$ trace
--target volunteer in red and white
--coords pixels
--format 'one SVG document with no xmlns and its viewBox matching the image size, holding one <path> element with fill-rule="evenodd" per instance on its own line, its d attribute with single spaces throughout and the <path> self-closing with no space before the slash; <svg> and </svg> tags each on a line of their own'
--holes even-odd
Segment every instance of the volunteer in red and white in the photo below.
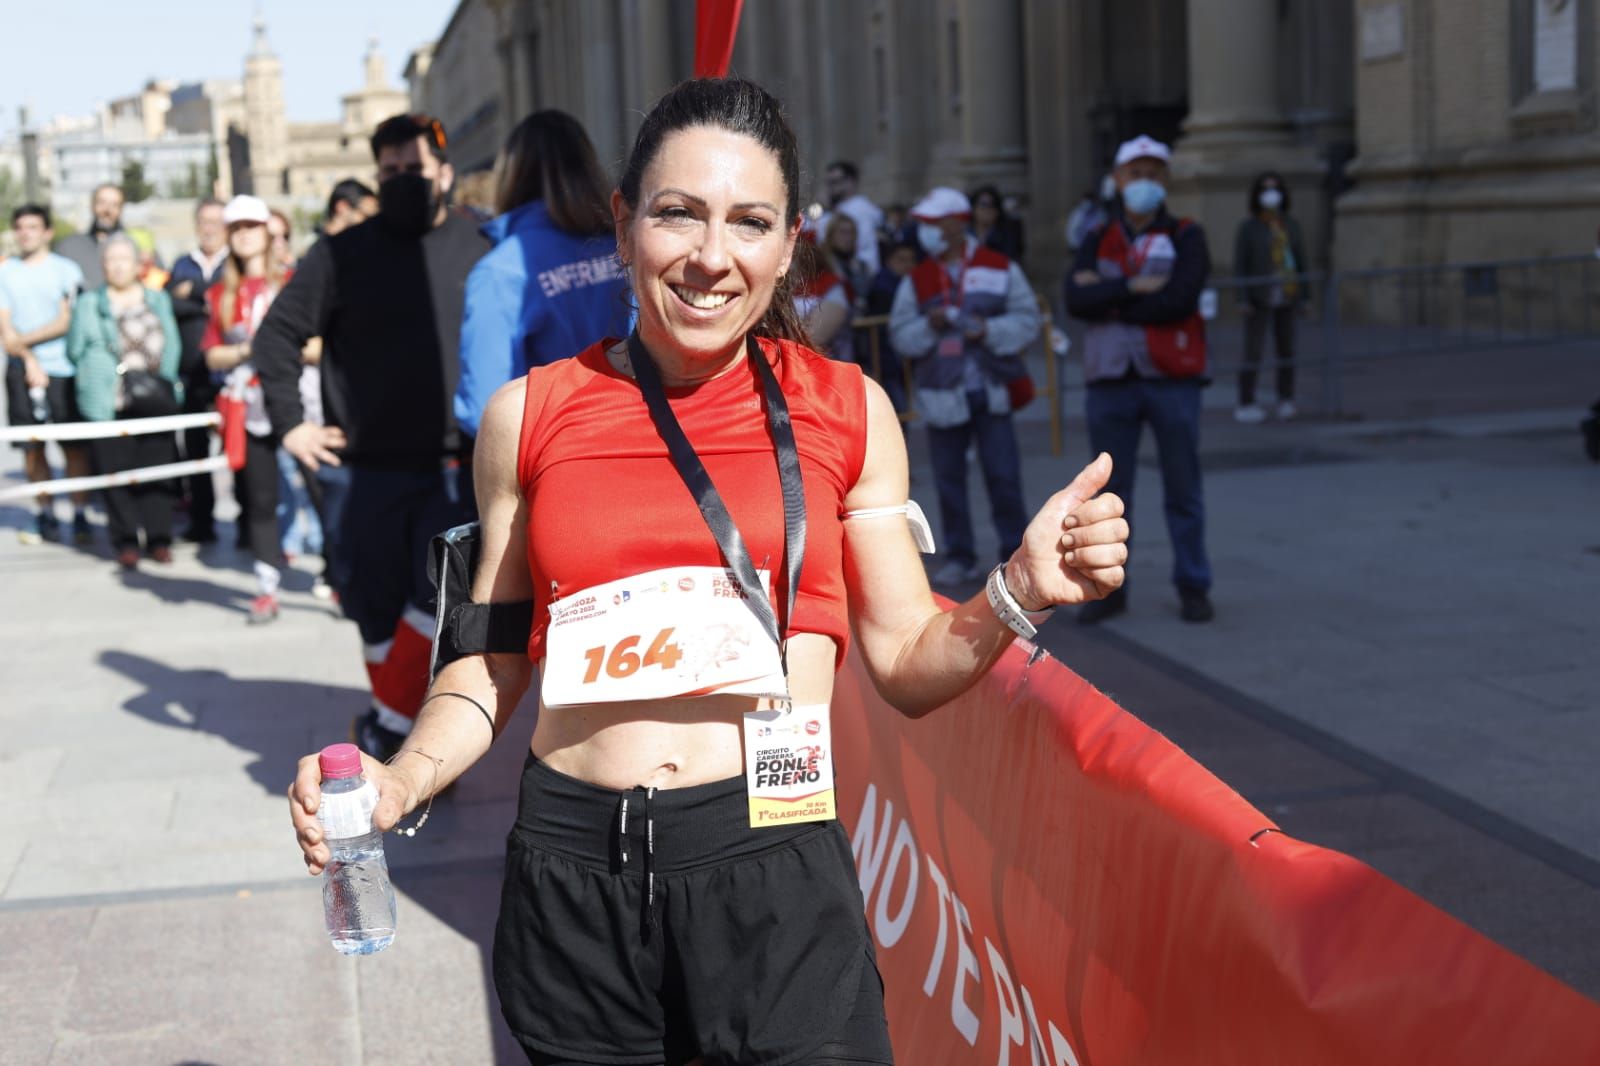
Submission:
<svg viewBox="0 0 1600 1066">
<path fill-rule="evenodd" d="M 1010 413 L 1031 398 L 1032 383 L 1021 354 L 1039 336 L 1040 318 L 1033 290 L 1018 265 L 1000 252 L 983 246 L 968 230 L 972 207 L 967 197 L 953 188 L 935 188 L 911 210 L 927 257 L 900 283 L 890 314 L 890 339 L 894 350 L 914 364 L 917 408 L 928 426 L 929 449 L 939 500 L 945 562 L 933 573 L 935 584 L 954 585 L 978 579 L 985 569 L 978 561 L 967 489 L 967 450 L 975 444 L 990 504 L 1001 562 L 1011 557 L 1021 543 L 1027 520 L 1021 479 L 1020 454 Z"/>
<path fill-rule="evenodd" d="M 1147 135 L 1124 142 L 1116 152 L 1114 176 L 1120 196 L 1109 221 L 1090 235 L 1080 247 L 1066 285 L 1066 304 L 1071 315 L 1089 323 L 1083 344 L 1086 381 L 1086 411 L 1091 450 L 1112 455 L 1115 471 L 1108 487 L 1131 505 L 1141 428 L 1148 423 L 1156 439 L 1162 475 L 1164 510 L 1174 554 L 1172 577 L 1179 596 L 1180 617 L 1189 622 L 1208 622 L 1214 614 L 1209 595 L 1212 579 L 1205 543 L 1205 518 L 1198 444 L 1201 387 L 1207 383 L 1205 326 L 1198 305 L 1211 267 L 1205 235 L 1198 223 L 1169 214 L 1165 206 L 1170 149 Z M 1127 609 L 1127 587 L 1079 611 L 1079 622 L 1096 623 Z"/>
</svg>

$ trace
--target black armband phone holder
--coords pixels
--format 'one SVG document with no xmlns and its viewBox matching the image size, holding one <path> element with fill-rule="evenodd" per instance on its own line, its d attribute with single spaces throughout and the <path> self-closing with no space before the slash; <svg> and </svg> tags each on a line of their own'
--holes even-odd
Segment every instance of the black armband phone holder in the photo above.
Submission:
<svg viewBox="0 0 1600 1066">
<path fill-rule="evenodd" d="M 533 602 L 476 603 L 471 600 L 471 587 L 481 552 L 481 525 L 477 521 L 452 528 L 430 539 L 427 562 L 428 577 L 436 591 L 435 629 L 430 667 L 430 679 L 447 663 L 471 654 L 526 652 L 533 621 Z"/>
</svg>

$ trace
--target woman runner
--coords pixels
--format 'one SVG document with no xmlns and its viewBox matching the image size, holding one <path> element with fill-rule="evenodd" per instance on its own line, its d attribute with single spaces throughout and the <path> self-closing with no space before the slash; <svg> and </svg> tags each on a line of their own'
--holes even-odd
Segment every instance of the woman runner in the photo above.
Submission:
<svg viewBox="0 0 1600 1066">
<path fill-rule="evenodd" d="M 832 791 L 812 774 L 828 771 L 826 706 L 851 633 L 880 692 L 907 715 L 924 715 L 972 685 L 1012 642 L 1018 612 L 1094 599 L 1121 585 L 1127 528 L 1118 498 L 1096 494 L 1111 470 L 1103 455 L 1043 507 L 1013 558 L 997 571 L 999 610 L 983 594 L 946 612 L 933 601 L 907 519 L 908 469 L 904 441 L 888 398 L 856 368 L 806 348 L 786 278 L 800 224 L 797 145 L 775 99 L 752 83 L 734 79 L 687 81 L 668 93 L 643 122 L 613 202 L 619 253 L 638 304 L 638 331 L 626 341 L 607 340 L 501 388 L 488 405 L 474 461 L 485 543 L 472 597 L 479 602 L 535 600 L 528 654 L 469 655 L 442 668 L 416 727 L 390 765 L 365 762 L 381 796 L 373 821 L 386 829 L 469 768 L 506 724 L 540 662 L 541 704 L 509 850 L 495 949 L 495 978 L 506 1020 L 534 1063 L 890 1063 L 879 978 L 847 837 L 826 807 Z M 330 856 L 317 824 L 318 760 L 306 756 L 289 791 L 293 820 L 309 871 L 319 874 Z"/>
</svg>

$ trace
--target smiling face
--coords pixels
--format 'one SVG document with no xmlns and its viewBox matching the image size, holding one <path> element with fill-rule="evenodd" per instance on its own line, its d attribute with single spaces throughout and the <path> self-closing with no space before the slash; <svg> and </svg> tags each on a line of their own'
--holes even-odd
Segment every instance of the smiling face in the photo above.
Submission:
<svg viewBox="0 0 1600 1066">
<path fill-rule="evenodd" d="M 228 227 L 228 243 L 231 252 L 241 260 L 247 262 L 264 255 L 268 248 L 269 236 L 266 225 L 255 222 L 240 222 Z"/>
<path fill-rule="evenodd" d="M 639 309 L 639 334 L 658 359 L 672 357 L 685 369 L 713 366 L 733 355 L 770 306 L 778 279 L 788 271 L 799 223 L 786 224 L 784 209 L 788 194 L 776 156 L 750 137 L 711 127 L 693 127 L 668 134 L 642 176 L 637 204 L 630 209 L 619 190 L 613 197 L 619 252 L 629 267 Z"/>
</svg>

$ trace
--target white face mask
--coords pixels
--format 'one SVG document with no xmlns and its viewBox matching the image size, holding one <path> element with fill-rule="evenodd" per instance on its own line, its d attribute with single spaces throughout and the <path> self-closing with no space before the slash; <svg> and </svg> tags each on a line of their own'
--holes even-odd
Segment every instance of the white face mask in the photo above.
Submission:
<svg viewBox="0 0 1600 1066">
<path fill-rule="evenodd" d="M 947 243 L 940 227 L 931 223 L 919 222 L 917 229 L 918 242 L 929 255 L 937 256 L 943 253 L 947 247 Z"/>
<path fill-rule="evenodd" d="M 1279 188 L 1269 187 L 1262 190 L 1258 198 L 1261 208 L 1271 211 L 1281 208 L 1283 201 L 1283 193 Z"/>
</svg>

